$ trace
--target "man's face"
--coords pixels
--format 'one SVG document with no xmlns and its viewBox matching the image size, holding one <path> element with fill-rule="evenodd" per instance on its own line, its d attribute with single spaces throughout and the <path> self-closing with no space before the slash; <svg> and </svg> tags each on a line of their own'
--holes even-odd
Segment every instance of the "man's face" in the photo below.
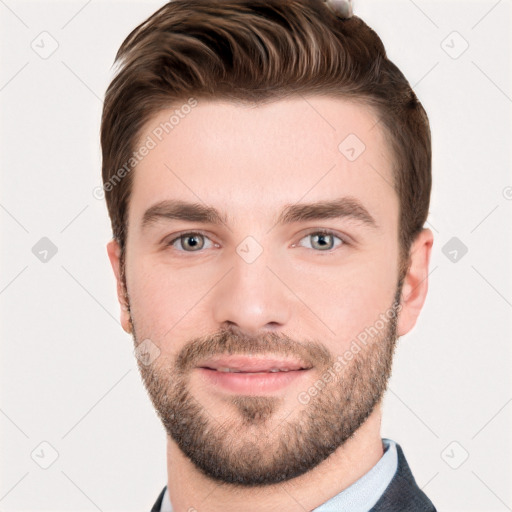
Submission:
<svg viewBox="0 0 512 512">
<path fill-rule="evenodd" d="M 139 140 L 144 143 L 149 135 L 156 144 L 136 167 L 129 207 L 125 273 L 130 312 L 123 312 L 123 327 L 129 331 L 131 319 L 136 346 L 142 342 L 159 355 L 150 363 L 138 361 L 144 383 L 169 436 L 203 473 L 219 480 L 246 485 L 276 483 L 307 472 L 329 456 L 358 429 L 380 401 L 388 380 L 397 333 L 396 314 L 400 299 L 398 223 L 400 202 L 392 186 L 392 158 L 375 115 L 361 105 L 326 97 L 296 98 L 256 107 L 245 107 L 229 103 L 201 101 L 160 142 L 154 129 L 168 120 L 174 109 L 162 112 L 148 123 Z M 217 210 L 221 221 L 211 216 L 206 219 L 182 205 L 166 217 L 161 209 L 143 222 L 145 211 L 163 201 L 178 201 Z M 225 365 L 244 372 L 228 374 L 218 369 Z M 317 203 L 333 203 L 324 207 L 296 208 Z M 116 262 L 112 241 L 111 261 Z M 269 372 L 272 367 L 289 371 Z"/>
</svg>

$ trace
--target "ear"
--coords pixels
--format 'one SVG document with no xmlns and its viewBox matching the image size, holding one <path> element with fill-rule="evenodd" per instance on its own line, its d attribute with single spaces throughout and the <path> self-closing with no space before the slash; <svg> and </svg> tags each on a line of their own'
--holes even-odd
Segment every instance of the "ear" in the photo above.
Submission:
<svg viewBox="0 0 512 512">
<path fill-rule="evenodd" d="M 121 307 L 121 315 L 120 313 L 121 324 L 123 328 L 127 333 L 131 333 L 132 329 L 128 303 L 125 294 L 126 291 L 124 285 L 121 274 L 121 264 L 120 260 L 121 252 L 121 248 L 118 242 L 114 239 L 107 244 L 107 251 L 114 273 L 117 283 L 117 294 L 119 303 Z"/>
<path fill-rule="evenodd" d="M 404 279 L 401 297 L 401 308 L 398 320 L 397 329 L 398 337 L 407 334 L 415 325 L 418 317 L 425 301 L 428 289 L 428 271 L 433 241 L 433 235 L 430 229 L 423 229 L 417 236 L 411 246 L 410 253 L 410 264 Z"/>
</svg>

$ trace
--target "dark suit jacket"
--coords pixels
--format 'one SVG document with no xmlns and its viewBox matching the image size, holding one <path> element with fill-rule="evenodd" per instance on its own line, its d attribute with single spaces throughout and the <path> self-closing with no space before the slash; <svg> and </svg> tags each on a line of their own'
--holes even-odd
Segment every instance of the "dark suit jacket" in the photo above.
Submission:
<svg viewBox="0 0 512 512">
<path fill-rule="evenodd" d="M 437 512 L 433 504 L 421 489 L 417 485 L 406 460 L 401 448 L 397 443 L 398 464 L 396 473 L 388 486 L 376 504 L 369 512 Z M 164 487 L 153 507 L 150 512 L 160 512 L 162 500 L 165 491 Z"/>
</svg>

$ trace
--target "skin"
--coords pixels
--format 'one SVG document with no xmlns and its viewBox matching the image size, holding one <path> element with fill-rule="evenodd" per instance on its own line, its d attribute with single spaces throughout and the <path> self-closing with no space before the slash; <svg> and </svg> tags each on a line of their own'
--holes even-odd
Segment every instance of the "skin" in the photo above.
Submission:
<svg viewBox="0 0 512 512">
<path fill-rule="evenodd" d="M 121 273 L 120 248 L 114 239 L 106 247 L 117 281 L 123 330 L 134 335 L 135 345 L 148 338 L 161 352 L 150 366 L 137 361 L 145 384 L 167 431 L 168 486 L 174 511 L 247 511 L 310 510 L 330 499 L 369 471 L 382 456 L 380 403 L 389 374 L 395 340 L 413 329 L 428 291 L 428 268 L 433 240 L 432 232 L 425 228 L 413 242 L 409 269 L 399 284 L 398 197 L 392 186 L 392 156 L 374 112 L 364 106 L 336 98 L 313 96 L 292 98 L 254 107 L 219 101 L 202 101 L 136 166 L 128 214 L 125 280 Z M 201 354 L 216 355 L 228 347 L 242 354 L 265 349 L 267 354 L 308 355 L 313 368 L 296 383 L 267 396 L 231 396 L 205 382 L 194 365 Z M 275 220 L 286 205 L 336 199 L 343 196 L 355 197 L 377 222 L 375 228 L 349 217 L 302 221 L 278 226 Z M 219 225 L 166 219 L 141 228 L 144 211 L 164 199 L 176 199 L 213 206 L 226 216 L 227 223 Z M 306 404 L 298 400 L 299 393 L 309 389 L 335 361 L 349 350 L 354 338 L 392 308 L 397 297 L 400 309 L 399 317 L 359 350 L 328 385 Z M 279 460 L 289 461 L 300 449 L 312 467 L 296 467 L 304 473 L 261 485 L 250 485 L 251 476 L 273 477 Z M 193 434 L 204 443 L 195 452 L 199 460 L 206 452 L 217 458 L 204 464 L 211 469 L 221 460 L 221 474 L 213 478 L 180 448 L 180 441 Z M 337 148 L 348 134 L 355 134 L 367 147 L 352 163 Z M 166 246 L 181 233 L 202 230 L 207 237 L 201 250 L 191 252 L 188 238 Z M 249 264 L 236 249 L 250 235 L 263 251 Z M 140 135 L 141 142 L 172 113 L 173 108 L 155 115 Z M 315 244 L 314 234 L 328 228 L 345 240 L 327 238 L 328 251 Z M 332 449 L 315 452 L 314 440 L 322 437 L 324 432 Z M 229 481 L 230 476 L 244 475 L 246 485 Z M 176 418 L 191 421 L 180 431 Z M 178 372 L 178 356 L 185 357 L 182 372 Z M 363 409 L 365 414 L 357 418 L 354 412 Z"/>
</svg>

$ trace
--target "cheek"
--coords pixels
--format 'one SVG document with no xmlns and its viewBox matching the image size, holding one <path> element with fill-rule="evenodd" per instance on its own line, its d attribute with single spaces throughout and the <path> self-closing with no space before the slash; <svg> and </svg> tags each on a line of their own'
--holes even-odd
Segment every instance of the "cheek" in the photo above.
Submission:
<svg viewBox="0 0 512 512">
<path fill-rule="evenodd" d="M 287 282 L 294 283 L 292 288 L 314 315 L 307 315 L 309 325 L 304 325 L 304 317 L 300 321 L 309 332 L 335 340 L 332 351 L 338 353 L 344 350 L 356 336 L 366 329 L 375 325 L 381 314 L 385 314 L 391 308 L 396 291 L 397 272 L 396 253 L 391 247 L 389 254 L 382 253 L 378 255 L 374 253 L 360 254 L 338 265 L 319 266 L 303 265 L 288 271 Z"/>
<path fill-rule="evenodd" d="M 210 293 L 227 269 L 219 264 L 211 263 L 203 265 L 171 265 L 165 262 L 165 257 L 157 258 L 151 254 L 145 255 L 134 252 L 129 271 L 128 287 L 130 296 L 131 312 L 138 340 L 148 338 L 155 342 L 161 349 L 169 355 L 178 351 L 184 340 L 190 340 L 200 336 L 210 334 L 220 327 L 212 323 L 212 313 L 214 305 L 211 301 L 212 294 Z"/>
<path fill-rule="evenodd" d="M 173 338 L 177 331 L 183 336 L 183 329 L 189 315 L 193 315 L 194 306 L 198 300 L 200 278 L 194 278 L 187 273 L 188 280 L 184 281 L 182 272 L 173 270 L 163 265 L 155 264 L 154 258 L 142 257 L 132 259 L 133 264 L 129 272 L 128 288 L 130 296 L 131 313 L 134 320 L 137 332 L 137 336 L 161 341 Z"/>
</svg>

